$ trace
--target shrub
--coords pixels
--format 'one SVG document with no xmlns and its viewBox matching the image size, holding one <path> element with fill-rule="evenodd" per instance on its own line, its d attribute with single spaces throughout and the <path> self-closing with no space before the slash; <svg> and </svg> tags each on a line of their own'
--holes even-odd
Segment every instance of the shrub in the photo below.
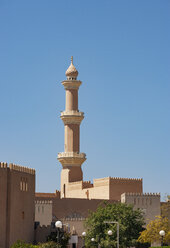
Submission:
<svg viewBox="0 0 170 248">
<path fill-rule="evenodd" d="M 10 247 L 12 248 L 39 248 L 37 246 L 30 244 L 23 242 L 25 241 L 19 240 Z"/>
<path fill-rule="evenodd" d="M 50 242 L 46 242 L 46 243 L 39 244 L 37 248 L 58 248 L 62 247 L 55 242 L 51 241 Z"/>
</svg>

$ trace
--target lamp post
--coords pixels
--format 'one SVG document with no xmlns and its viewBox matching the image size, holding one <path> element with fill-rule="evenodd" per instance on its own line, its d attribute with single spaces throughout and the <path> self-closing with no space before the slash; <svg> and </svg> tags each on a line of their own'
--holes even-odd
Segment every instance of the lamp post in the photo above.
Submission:
<svg viewBox="0 0 170 248">
<path fill-rule="evenodd" d="M 116 224 L 117 226 L 117 248 L 119 248 L 119 222 L 115 221 L 104 221 L 104 223 L 109 224 Z M 112 235 L 112 231 L 110 229 L 108 232 L 108 235 Z"/>
<path fill-rule="evenodd" d="M 61 221 L 56 221 L 55 224 L 55 226 L 57 230 L 57 243 L 60 244 L 60 242 L 61 230 L 63 225 Z"/>
<path fill-rule="evenodd" d="M 162 229 L 159 233 L 161 237 L 161 247 L 163 247 L 163 239 L 165 235 L 165 231 L 163 230 Z"/>
<path fill-rule="evenodd" d="M 85 247 L 85 242 L 86 232 L 84 232 L 86 231 L 82 232 L 83 242 L 83 247 Z"/>
</svg>

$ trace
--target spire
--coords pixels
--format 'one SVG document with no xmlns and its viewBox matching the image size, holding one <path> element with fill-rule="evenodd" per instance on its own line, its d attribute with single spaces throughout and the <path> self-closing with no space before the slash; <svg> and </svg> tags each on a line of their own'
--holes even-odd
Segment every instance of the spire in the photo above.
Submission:
<svg viewBox="0 0 170 248">
<path fill-rule="evenodd" d="M 67 79 L 70 80 L 76 80 L 78 75 L 78 71 L 77 70 L 73 64 L 73 56 L 71 56 L 71 63 L 65 74 L 66 74 Z"/>
</svg>

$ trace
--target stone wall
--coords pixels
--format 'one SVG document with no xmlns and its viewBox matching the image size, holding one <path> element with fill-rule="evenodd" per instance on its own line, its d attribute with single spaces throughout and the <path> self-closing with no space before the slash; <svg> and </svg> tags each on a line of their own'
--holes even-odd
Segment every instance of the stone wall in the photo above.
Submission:
<svg viewBox="0 0 170 248">
<path fill-rule="evenodd" d="M 64 194 L 62 194 L 62 198 L 73 198 L 92 199 L 96 199 L 115 200 L 121 200 L 121 194 L 125 192 L 142 193 L 143 191 L 143 186 L 142 179 L 122 178 L 117 178 L 109 177 L 97 179 L 94 179 L 93 184 L 89 181 L 83 181 L 69 182 L 69 175 L 66 169 L 64 170 L 66 174 L 64 178 L 63 176 L 63 180 L 65 180 L 65 184 L 63 181 L 61 185 L 64 185 Z"/>
<path fill-rule="evenodd" d="M 0 242 L 1 248 L 8 248 L 15 242 L 19 239 L 28 242 L 32 242 L 34 239 L 34 219 L 35 211 L 34 213 L 35 206 L 34 208 L 35 188 L 35 170 L 13 164 L 9 164 L 9 166 L 5 163 L 0 163 L 0 211 L 0 227 L 0 231 L 2 231 L 2 235 L 0 235 Z"/>
<path fill-rule="evenodd" d="M 35 221 L 38 222 L 36 221 L 40 222 L 40 226 L 46 225 L 44 226 L 51 225 L 52 219 L 52 201 L 50 200 L 36 200 L 35 203 Z"/>
<path fill-rule="evenodd" d="M 160 215 L 160 194 L 154 193 L 136 194 L 138 193 L 125 193 L 121 195 L 121 202 L 123 203 L 132 204 L 134 205 L 134 209 L 140 208 L 143 212 L 146 224 L 147 225 L 150 221 L 155 219 L 156 216 Z"/>
</svg>

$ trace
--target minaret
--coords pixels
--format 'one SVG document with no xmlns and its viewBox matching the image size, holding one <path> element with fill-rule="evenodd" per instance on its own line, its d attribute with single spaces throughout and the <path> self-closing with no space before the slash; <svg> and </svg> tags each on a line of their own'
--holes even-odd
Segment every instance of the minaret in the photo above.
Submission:
<svg viewBox="0 0 170 248">
<path fill-rule="evenodd" d="M 82 83 L 81 81 L 77 80 L 78 72 L 73 64 L 73 57 L 71 57 L 71 63 L 69 67 L 66 72 L 67 79 L 62 82 L 66 92 L 66 102 L 65 111 L 61 112 L 61 118 L 64 124 L 65 128 L 65 139 L 64 152 L 58 154 L 58 159 L 62 165 L 61 180 L 61 198 L 67 197 L 67 193 L 69 189 L 69 183 L 83 180 L 83 175 L 81 167 L 82 163 L 86 160 L 86 154 L 80 152 L 80 124 L 84 117 L 84 112 L 79 112 L 78 107 L 78 91 L 79 87 Z"/>
</svg>

